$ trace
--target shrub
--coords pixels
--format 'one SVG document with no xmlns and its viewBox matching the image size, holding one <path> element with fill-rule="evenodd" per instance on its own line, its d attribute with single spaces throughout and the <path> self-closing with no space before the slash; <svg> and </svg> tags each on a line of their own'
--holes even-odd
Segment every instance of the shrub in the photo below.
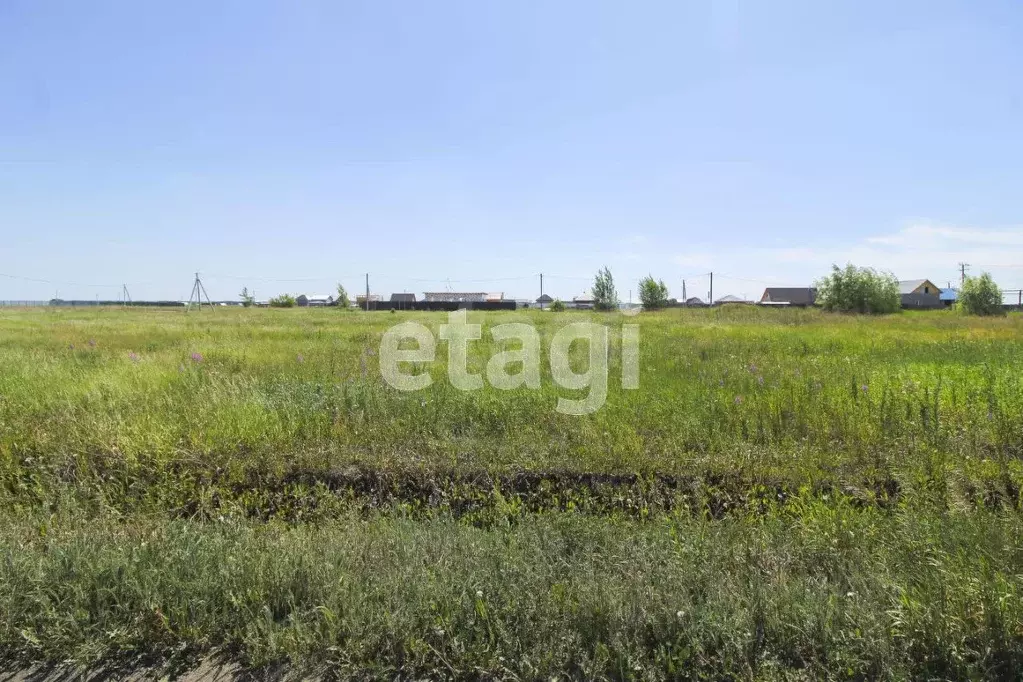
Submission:
<svg viewBox="0 0 1023 682">
<path fill-rule="evenodd" d="M 826 310 L 845 312 L 868 313 L 891 313 L 899 310 L 901 301 L 897 279 L 889 272 L 880 273 L 871 268 L 853 266 L 849 264 L 843 270 L 834 264 L 831 275 L 815 282 L 817 290 L 816 302 Z"/>
<path fill-rule="evenodd" d="M 609 269 L 605 265 L 596 275 L 593 287 L 592 294 L 595 310 L 606 311 L 616 310 L 619 305 L 618 299 L 612 276 Z"/>
<path fill-rule="evenodd" d="M 969 277 L 965 279 L 958 297 L 958 308 L 965 313 L 975 315 L 1004 315 L 1003 299 L 1001 290 L 993 280 L 988 272 L 984 272 L 978 277 Z"/>
<path fill-rule="evenodd" d="M 243 287 L 243 289 L 239 294 L 243 307 L 251 307 L 255 302 L 255 297 L 248 292 L 247 287 Z"/>
<path fill-rule="evenodd" d="M 294 296 L 290 294 L 282 294 L 269 300 L 269 304 L 271 307 L 286 308 L 296 307 L 296 300 Z"/>
<path fill-rule="evenodd" d="M 657 310 L 666 306 L 668 302 L 668 288 L 663 280 L 657 281 L 650 275 L 640 281 L 639 286 L 639 294 L 642 305 L 645 310 Z"/>
<path fill-rule="evenodd" d="M 344 310 L 348 310 L 351 306 L 351 302 L 346 290 L 342 284 L 338 283 L 337 286 L 337 296 L 335 301 L 336 305 Z"/>
<path fill-rule="evenodd" d="M 561 312 L 565 310 L 565 304 L 559 299 L 555 299 L 550 306 L 550 310 L 553 312 Z"/>
</svg>

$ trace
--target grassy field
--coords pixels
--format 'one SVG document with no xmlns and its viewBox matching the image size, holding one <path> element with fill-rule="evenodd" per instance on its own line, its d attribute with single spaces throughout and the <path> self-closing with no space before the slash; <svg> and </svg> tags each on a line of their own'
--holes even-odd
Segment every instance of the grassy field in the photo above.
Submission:
<svg viewBox="0 0 1023 682">
<path fill-rule="evenodd" d="M 544 362 L 541 389 L 458 391 L 447 381 L 444 342 L 429 370 L 435 382 L 422 392 L 402 393 L 383 382 L 378 366 L 381 335 L 395 323 L 415 319 L 434 330 L 447 319 L 439 313 L 345 313 L 331 309 L 106 310 L 0 309 L 0 653 L 13 661 L 126 661 L 142 655 L 176 661 L 215 653 L 249 667 L 369 678 L 403 676 L 522 679 L 899 679 L 909 677 L 1015 679 L 1023 665 L 1023 316 L 976 320 L 943 311 L 873 318 L 739 307 L 623 316 L 543 312 L 470 314 L 484 326 L 484 340 L 471 344 L 470 367 L 479 372 L 500 348 L 486 333 L 495 324 L 526 321 L 539 329 L 544 350 L 557 330 L 569 322 L 595 320 L 612 328 L 607 402 L 586 417 L 558 414 L 556 400 L 586 393 L 558 387 Z M 621 388 L 621 325 L 640 326 L 640 388 Z"/>
</svg>

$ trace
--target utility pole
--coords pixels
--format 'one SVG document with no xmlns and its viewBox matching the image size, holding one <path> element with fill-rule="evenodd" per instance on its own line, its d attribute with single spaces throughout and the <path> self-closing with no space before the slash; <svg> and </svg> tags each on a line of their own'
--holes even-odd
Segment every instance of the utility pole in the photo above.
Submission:
<svg viewBox="0 0 1023 682">
<path fill-rule="evenodd" d="M 543 273 L 539 273 L 540 287 L 540 309 L 542 310 L 544 305 L 543 298 L 544 293 L 543 280 Z"/>
<path fill-rule="evenodd" d="M 959 265 L 961 272 L 961 284 L 965 284 L 966 273 L 966 269 L 971 265 L 965 262 L 961 262 L 957 265 Z"/>
<path fill-rule="evenodd" d="M 712 307 L 714 302 L 713 295 L 713 272 L 709 272 L 710 281 L 709 298 L 708 305 Z"/>
<path fill-rule="evenodd" d="M 370 290 L 369 283 L 369 273 L 366 273 L 365 278 L 366 276 L 365 295 L 365 310 L 369 311 Z"/>
<path fill-rule="evenodd" d="M 687 303 L 686 284 L 686 282 L 683 278 L 682 283 L 682 295 L 683 307 L 686 307 Z"/>
<path fill-rule="evenodd" d="M 131 302 L 131 298 L 127 288 L 126 284 L 122 284 L 122 301 L 125 306 L 128 306 Z"/>
<path fill-rule="evenodd" d="M 201 311 L 202 305 L 202 297 L 205 296 L 207 304 L 208 304 L 211 310 L 215 309 L 202 283 L 198 272 L 196 272 L 191 294 L 190 295 L 186 308 L 186 313 L 191 307 L 193 298 Z"/>
</svg>

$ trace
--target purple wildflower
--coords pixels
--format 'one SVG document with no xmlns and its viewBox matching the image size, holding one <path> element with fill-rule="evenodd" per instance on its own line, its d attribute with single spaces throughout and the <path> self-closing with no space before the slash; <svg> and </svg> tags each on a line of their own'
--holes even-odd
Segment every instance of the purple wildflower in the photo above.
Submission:
<svg viewBox="0 0 1023 682">
<path fill-rule="evenodd" d="M 737 395 L 734 399 L 734 403 L 735 405 L 739 405 L 743 403 L 743 398 L 741 395 Z"/>
<path fill-rule="evenodd" d="M 299 352 L 296 359 L 298 363 L 303 363 L 304 361 L 304 356 L 300 353 Z"/>
<path fill-rule="evenodd" d="M 764 382 L 764 377 L 762 376 L 758 376 L 758 384 L 762 386 L 763 386 Z"/>
<path fill-rule="evenodd" d="M 756 363 L 751 363 L 749 367 L 749 371 L 752 373 L 756 373 L 758 368 L 755 364 Z"/>
<path fill-rule="evenodd" d="M 869 392 L 868 391 L 868 386 L 867 384 L 863 384 L 861 387 L 861 391 L 865 393 Z"/>
<path fill-rule="evenodd" d="M 719 382 L 719 386 L 724 387 L 725 383 L 724 379 L 720 379 Z"/>
<path fill-rule="evenodd" d="M 95 347 L 96 346 L 96 342 L 94 339 L 90 339 L 87 344 L 91 347 Z"/>
<path fill-rule="evenodd" d="M 192 361 L 196 363 L 201 363 L 203 360 L 203 355 L 197 352 L 193 352 L 190 357 Z"/>
<path fill-rule="evenodd" d="M 69 350 L 73 351 L 75 349 L 74 344 L 69 344 Z"/>
<path fill-rule="evenodd" d="M 139 363 L 140 357 L 134 352 L 130 352 L 128 356 L 131 361 L 135 363 Z"/>
</svg>

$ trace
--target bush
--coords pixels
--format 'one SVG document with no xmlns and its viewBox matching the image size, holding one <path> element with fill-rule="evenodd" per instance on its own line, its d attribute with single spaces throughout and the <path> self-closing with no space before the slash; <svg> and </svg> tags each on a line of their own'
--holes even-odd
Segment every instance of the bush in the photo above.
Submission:
<svg viewBox="0 0 1023 682">
<path fill-rule="evenodd" d="M 559 299 L 555 299 L 550 306 L 550 310 L 553 312 L 561 312 L 565 310 L 565 304 Z"/>
<path fill-rule="evenodd" d="M 254 305 L 255 299 L 253 295 L 249 293 L 247 287 L 244 287 L 240 294 L 241 301 L 244 307 L 250 307 Z"/>
<path fill-rule="evenodd" d="M 596 275 L 593 287 L 592 294 L 595 310 L 608 311 L 615 310 L 619 307 L 619 303 L 612 276 L 609 269 L 605 266 Z"/>
<path fill-rule="evenodd" d="M 969 277 L 965 279 L 958 297 L 958 308 L 965 313 L 975 315 L 1004 315 L 1003 297 L 1000 289 L 988 273 L 984 272 L 978 277 Z"/>
<path fill-rule="evenodd" d="M 663 280 L 657 281 L 650 275 L 649 275 L 640 281 L 639 286 L 639 294 L 644 310 L 655 310 L 663 308 L 668 304 L 668 288 Z"/>
<path fill-rule="evenodd" d="M 351 306 L 351 302 L 346 290 L 342 284 L 338 283 L 337 286 L 337 296 L 335 302 L 335 304 L 344 310 L 348 310 Z"/>
<path fill-rule="evenodd" d="M 296 307 L 296 298 L 290 294 L 282 294 L 269 300 L 269 304 L 271 307 L 286 308 Z"/>
<path fill-rule="evenodd" d="M 853 266 L 849 264 L 843 270 L 834 264 L 832 274 L 814 283 L 817 289 L 816 302 L 826 310 L 845 312 L 868 313 L 891 313 L 899 310 L 901 302 L 898 281 L 891 273 L 880 273 L 871 268 Z"/>
</svg>

